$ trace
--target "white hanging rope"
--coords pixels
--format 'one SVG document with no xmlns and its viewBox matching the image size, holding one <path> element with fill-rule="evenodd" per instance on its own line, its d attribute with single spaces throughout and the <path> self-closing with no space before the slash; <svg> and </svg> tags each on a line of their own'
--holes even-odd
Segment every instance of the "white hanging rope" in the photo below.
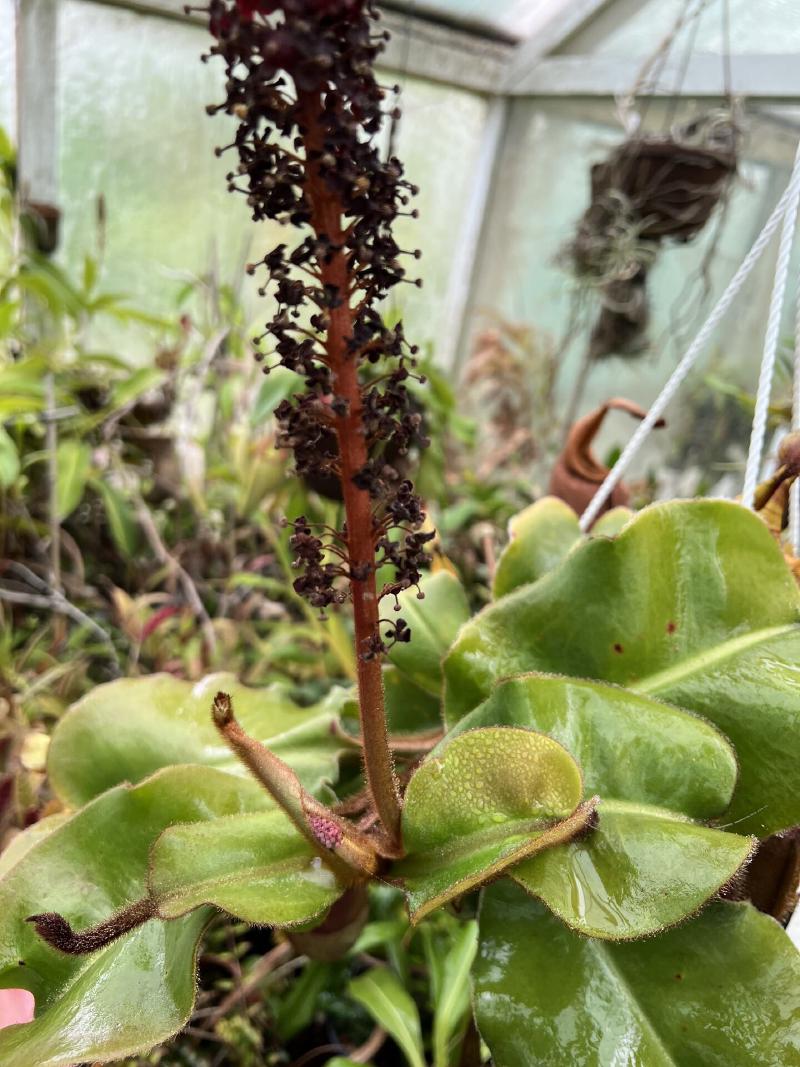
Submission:
<svg viewBox="0 0 800 1067">
<path fill-rule="evenodd" d="M 733 302 L 779 225 L 790 201 L 800 189 L 800 150 L 789 183 L 762 230 L 698 333 L 621 454 L 618 460 L 596 492 L 580 519 L 580 527 L 585 532 L 597 518 L 609 497 L 655 424 L 659 420 L 678 389 L 688 374 L 721 320 Z"/>
<path fill-rule="evenodd" d="M 753 420 L 741 502 L 748 508 L 753 508 L 762 459 L 780 330 L 783 307 L 788 279 L 789 265 L 800 200 L 800 183 L 790 184 L 791 195 L 788 201 L 784 217 L 769 310 Z M 793 175 L 800 169 L 800 145 L 798 145 Z"/>
<path fill-rule="evenodd" d="M 793 398 L 792 405 L 792 431 L 800 431 L 800 285 L 798 285 L 796 297 L 794 356 Z M 800 480 L 795 479 L 790 489 L 789 508 L 789 534 L 794 556 L 800 556 Z"/>
</svg>

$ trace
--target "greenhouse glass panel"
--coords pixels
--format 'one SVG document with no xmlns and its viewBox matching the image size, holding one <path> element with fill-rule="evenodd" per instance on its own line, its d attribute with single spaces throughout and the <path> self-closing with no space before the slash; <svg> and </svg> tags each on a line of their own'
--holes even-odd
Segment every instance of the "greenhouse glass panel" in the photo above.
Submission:
<svg viewBox="0 0 800 1067">
<path fill-rule="evenodd" d="M 401 218 L 395 230 L 402 248 L 422 250 L 422 262 L 409 261 L 409 275 L 424 274 L 424 286 L 420 289 L 405 285 L 392 291 L 390 299 L 403 314 L 409 334 L 419 344 L 434 347 L 445 340 L 445 332 L 453 328 L 445 302 L 450 275 L 458 234 L 465 220 L 471 185 L 487 110 L 486 98 L 469 93 L 407 77 L 402 84 L 401 106 L 403 111 L 396 148 L 410 178 L 421 190 L 412 205 L 419 210 L 419 219 Z"/>
<path fill-rule="evenodd" d="M 406 0 L 395 5 L 411 14 L 438 16 L 478 28 L 482 26 L 507 36 L 521 38 L 528 33 L 533 20 L 538 19 L 564 6 L 564 0 L 495 0 L 490 4 L 482 0 Z"/>
<path fill-rule="evenodd" d="M 70 266 L 80 263 L 84 253 L 94 251 L 98 197 L 103 197 L 106 219 L 104 273 L 105 287 L 131 296 L 153 312 L 169 312 L 186 273 L 202 274 L 215 262 L 223 280 L 229 280 L 249 257 L 249 249 L 270 239 L 264 228 L 253 238 L 245 200 L 226 193 L 227 161 L 214 157 L 214 147 L 227 139 L 232 127 L 224 115 L 213 121 L 205 114 L 205 103 L 222 98 L 222 67 L 202 64 L 199 57 L 208 42 L 201 28 L 76 0 L 69 0 L 60 11 L 59 48 L 60 182 L 64 222 L 61 255 Z"/>
<path fill-rule="evenodd" d="M 62 258 L 74 267 L 94 245 L 98 196 L 103 198 L 107 218 L 103 275 L 106 287 L 129 295 L 153 312 L 170 312 L 187 276 L 201 275 L 214 265 L 223 281 L 240 280 L 243 263 L 287 237 L 281 229 L 264 224 L 254 234 L 244 199 L 227 193 L 225 175 L 231 164 L 214 156 L 214 148 L 230 139 L 231 123 L 223 114 L 211 119 L 205 114 L 205 103 L 222 99 L 223 65 L 199 62 L 209 40 L 202 27 L 75 0 L 68 0 L 61 10 L 59 38 L 60 181 L 64 218 Z M 392 301 L 407 320 L 408 331 L 422 343 L 435 343 L 445 311 L 443 300 L 449 278 L 453 237 L 461 223 L 486 112 L 484 97 L 400 75 L 403 115 L 395 138 L 410 179 L 422 188 L 414 206 L 420 210 L 421 220 L 403 219 L 397 229 L 402 247 L 423 251 L 426 283 L 422 291 L 408 285 Z M 409 260 L 410 277 L 416 277 L 414 260 Z"/>
<path fill-rule="evenodd" d="M 14 0 L 0 0 L 0 73 L 0 122 L 0 126 L 12 136 L 15 125 L 15 70 L 16 66 L 15 51 L 15 11 Z"/>
<path fill-rule="evenodd" d="M 560 51 L 569 54 L 591 54 L 626 57 L 650 55 L 687 9 L 685 0 L 619 0 L 606 7 L 590 22 L 563 44 Z M 800 47 L 800 22 L 796 0 L 727 0 L 729 11 L 729 45 L 731 53 L 768 54 L 794 54 Z M 688 47 L 697 52 L 722 54 L 727 50 L 723 0 L 715 0 L 702 8 L 696 28 L 690 24 L 677 37 L 673 47 L 679 56 Z"/>
<path fill-rule="evenodd" d="M 564 250 L 589 199 L 589 168 L 623 139 L 610 102 L 579 103 L 518 101 L 513 108 L 478 266 L 469 327 L 460 357 L 467 362 L 478 349 L 486 330 L 504 324 L 533 330 L 532 365 L 555 353 L 558 366 L 556 410 L 568 412 L 598 307 L 590 289 L 578 285 L 566 266 Z M 797 135 L 790 130 L 754 118 L 749 148 L 727 202 L 697 238 L 685 244 L 664 243 L 648 273 L 650 313 L 647 350 L 635 357 L 614 356 L 593 362 L 579 407 L 583 412 L 613 396 L 625 396 L 646 406 L 652 401 L 746 253 L 786 183 Z M 684 468 L 712 462 L 711 479 L 721 478 L 729 463 L 740 459 L 746 420 L 727 399 L 736 389 L 754 392 L 777 250 L 772 246 L 756 270 L 670 414 L 670 432 L 653 436 L 637 473 L 642 474 L 656 461 Z M 626 441 L 632 424 L 618 420 L 601 436 L 599 452 Z M 647 116 L 656 127 L 665 120 L 666 107 L 653 104 Z M 710 441 L 708 419 L 713 415 L 719 439 Z M 719 406 L 726 408 L 729 424 L 720 417 Z M 786 325 L 791 329 L 791 313 L 787 308 Z"/>
</svg>

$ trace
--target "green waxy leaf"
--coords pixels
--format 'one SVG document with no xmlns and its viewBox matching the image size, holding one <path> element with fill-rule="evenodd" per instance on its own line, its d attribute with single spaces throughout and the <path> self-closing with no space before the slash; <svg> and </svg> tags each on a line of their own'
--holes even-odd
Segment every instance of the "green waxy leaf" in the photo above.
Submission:
<svg viewBox="0 0 800 1067">
<path fill-rule="evenodd" d="M 340 709 L 348 698 L 346 690 L 333 690 L 320 704 L 300 709 L 279 686 L 259 690 L 246 687 L 229 674 L 213 674 L 193 684 L 163 673 L 136 679 L 124 679 L 98 686 L 71 708 L 55 729 L 49 752 L 48 769 L 53 788 L 64 801 L 76 807 L 122 781 L 138 782 L 160 768 L 178 763 L 191 763 L 217 767 L 241 776 L 247 773 L 213 726 L 210 709 L 214 695 L 221 690 L 232 695 L 237 718 L 246 733 L 261 741 L 295 770 L 305 788 L 318 792 L 325 782 L 336 780 L 342 744 L 332 731 Z"/>
<path fill-rule="evenodd" d="M 582 539 L 577 515 L 566 503 L 555 497 L 547 496 L 530 505 L 511 519 L 508 526 L 509 542 L 498 558 L 493 585 L 494 599 L 502 598 L 521 586 L 535 581 L 563 560 L 573 546 Z"/>
<path fill-rule="evenodd" d="M 495 1062 L 506 1067 L 608 1067 L 611 1063 L 651 1067 L 786 1067 L 800 1063 L 800 1037 L 796 1025 L 800 1004 L 800 956 L 779 924 L 745 904 L 715 903 L 694 920 L 652 939 L 620 944 L 579 937 L 506 880 L 485 890 L 480 917 L 480 946 L 473 972 L 476 1020 Z"/>
<path fill-rule="evenodd" d="M 319 918 L 338 898 L 344 890 L 282 810 L 216 818 L 204 823 L 169 827 L 157 840 L 151 852 L 149 886 L 162 918 L 176 918 L 204 904 L 214 904 L 248 923 L 276 926 L 292 926 Z"/>
<path fill-rule="evenodd" d="M 91 450 L 88 444 L 75 440 L 67 439 L 59 443 L 56 454 L 56 499 L 57 519 L 61 521 L 70 515 L 81 501 L 89 475 L 91 466 Z"/>
<path fill-rule="evenodd" d="M 441 717 L 440 698 L 414 684 L 410 679 L 393 665 L 388 665 L 383 667 L 383 676 L 387 725 L 390 734 L 417 733 L 441 729 Z M 355 702 L 355 717 L 357 717 L 357 702 Z"/>
<path fill-rule="evenodd" d="M 600 801 L 597 827 L 579 841 L 572 841 L 527 860 L 508 872 L 523 888 L 542 899 L 552 911 L 579 932 L 594 937 L 621 940 L 648 936 L 676 923 L 699 910 L 749 859 L 755 842 L 751 839 L 699 825 L 670 812 L 618 801 Z"/>
<path fill-rule="evenodd" d="M 6 430 L 0 424 L 0 488 L 8 488 L 14 483 L 20 472 L 20 460 L 17 448 L 12 438 Z"/>
<path fill-rule="evenodd" d="M 458 723 L 457 731 L 496 725 L 525 727 L 545 734 L 560 742 L 581 766 L 587 795 L 599 794 L 602 799 L 626 800 L 667 808 L 695 819 L 707 820 L 721 815 L 729 806 L 737 780 L 736 756 L 724 736 L 711 724 L 693 714 L 617 686 L 550 675 L 527 674 L 500 683 L 487 700 Z"/>
<path fill-rule="evenodd" d="M 578 808 L 583 788 L 580 770 L 570 755 L 556 742 L 532 731 L 500 727 L 471 731 L 456 737 L 423 763 L 412 778 L 406 791 L 403 815 L 403 838 L 409 856 L 393 870 L 403 880 L 413 921 L 418 921 L 427 913 L 538 850 L 567 840 L 586 824 L 590 812 Z"/>
<path fill-rule="evenodd" d="M 508 525 L 509 542 L 498 558 L 493 585 L 493 597 L 499 600 L 521 586 L 536 581 L 557 566 L 585 536 L 581 531 L 577 514 L 563 500 L 547 495 L 513 516 Z M 634 514 L 628 507 L 616 507 L 603 514 L 593 527 L 590 537 L 615 536 Z"/>
<path fill-rule="evenodd" d="M 425 1067 L 419 1013 L 415 1003 L 393 971 L 386 968 L 376 968 L 353 980 L 349 986 L 349 994 L 367 1009 L 378 1024 L 384 1028 L 400 1046 L 410 1067 Z"/>
<path fill-rule="evenodd" d="M 623 506 L 617 506 L 602 514 L 592 527 L 590 536 L 595 537 L 603 536 L 608 537 L 616 537 L 635 514 L 630 508 Z"/>
<path fill-rule="evenodd" d="M 462 721 L 457 729 L 497 724 L 525 726 L 547 734 L 562 743 L 582 767 L 587 795 L 599 794 L 599 825 L 582 839 L 563 844 L 514 868 L 509 873 L 575 928 L 593 936 L 620 939 L 647 936 L 692 914 L 733 877 L 752 852 L 752 840 L 695 824 L 686 818 L 711 819 L 727 809 L 736 782 L 737 768 L 734 753 L 722 735 L 705 720 L 613 685 L 531 674 L 500 683 L 489 699 Z"/>
<path fill-rule="evenodd" d="M 400 615 L 409 625 L 411 632 L 411 642 L 395 644 L 388 655 L 396 667 L 420 688 L 439 698 L 442 682 L 442 658 L 453 642 L 461 625 L 468 620 L 470 613 L 464 589 L 456 577 L 445 570 L 424 578 L 420 585 L 425 599 L 419 600 L 415 589 L 409 589 L 400 594 Z"/>
<path fill-rule="evenodd" d="M 148 1049 L 182 1027 L 191 1013 L 195 991 L 195 958 L 198 940 L 211 914 L 206 908 L 169 924 L 154 919 L 89 956 L 65 956 L 48 946 L 25 920 L 29 914 L 58 911 L 79 931 L 105 919 L 121 907 L 146 895 L 149 848 L 167 826 L 264 808 L 271 802 L 255 783 L 208 768 L 173 767 L 134 787 L 120 786 L 104 794 L 30 847 L 0 880 L 0 987 L 27 987 L 37 1000 L 34 1022 L 0 1031 L 0 1061 L 6 1067 L 66 1067 L 77 1062 L 116 1059 Z"/>
<path fill-rule="evenodd" d="M 447 721 L 452 725 L 488 696 L 498 679 L 531 671 L 546 671 L 610 681 L 706 715 L 731 739 L 740 765 L 740 779 L 727 817 L 739 830 L 764 836 L 800 823 L 800 793 L 793 787 L 796 753 L 800 747 L 800 593 L 776 543 L 761 519 L 738 505 L 718 500 L 658 504 L 638 514 L 613 541 L 599 537 L 575 548 L 555 570 L 488 607 L 463 628 L 445 663 Z"/>
</svg>

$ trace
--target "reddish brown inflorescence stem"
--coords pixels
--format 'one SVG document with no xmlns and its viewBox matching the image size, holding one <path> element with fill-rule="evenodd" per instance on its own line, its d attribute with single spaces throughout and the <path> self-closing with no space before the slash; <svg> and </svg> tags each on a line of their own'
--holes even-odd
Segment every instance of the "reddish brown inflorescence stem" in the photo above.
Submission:
<svg viewBox="0 0 800 1067">
<path fill-rule="evenodd" d="M 407 344 L 401 325 L 386 327 L 376 307 L 391 287 L 407 280 L 391 227 L 414 193 L 397 158 L 382 161 L 375 140 L 384 120 L 387 91 L 377 84 L 372 68 L 386 35 L 373 33 L 374 10 L 371 0 L 210 0 L 210 27 L 216 41 L 211 53 L 223 56 L 227 67 L 227 101 L 210 111 L 225 110 L 240 121 L 232 148 L 238 152 L 239 166 L 228 175 L 229 188 L 246 196 L 255 220 L 270 218 L 297 228 L 302 235 L 292 247 L 281 243 L 250 269 L 265 268 L 278 302 L 277 312 L 256 344 L 269 340 L 267 372 L 277 366 L 289 367 L 304 379 L 304 389 L 278 406 L 279 445 L 293 449 L 299 474 L 339 480 L 346 521 L 342 530 L 316 529 L 304 516 L 294 521 L 291 541 L 301 573 L 294 588 L 320 610 L 351 597 L 353 603 L 361 721 L 368 783 L 384 830 L 395 847 L 400 843 L 400 800 L 386 733 L 381 655 L 392 642 L 409 640 L 410 632 L 402 618 L 389 622 L 381 618 L 379 601 L 418 583 L 431 533 L 420 530 L 426 516 L 410 482 L 397 471 L 396 459 L 423 442 L 419 414 L 412 409 L 406 383 L 414 373 L 416 348 Z M 395 568 L 395 580 L 377 588 L 377 571 L 387 563 Z"/>
</svg>

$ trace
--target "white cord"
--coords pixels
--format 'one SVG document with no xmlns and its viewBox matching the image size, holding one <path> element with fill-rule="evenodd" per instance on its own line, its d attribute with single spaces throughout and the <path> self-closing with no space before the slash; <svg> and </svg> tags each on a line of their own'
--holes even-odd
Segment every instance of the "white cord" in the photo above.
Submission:
<svg viewBox="0 0 800 1067">
<path fill-rule="evenodd" d="M 790 187 L 791 195 L 788 201 L 783 223 L 768 317 L 753 420 L 741 502 L 748 508 L 753 508 L 761 466 L 781 323 L 782 314 L 788 278 L 790 257 L 795 233 L 800 195 L 800 180 L 796 180 L 800 174 L 800 145 L 798 145 Z"/>
<path fill-rule="evenodd" d="M 800 186 L 800 166 L 797 159 L 788 185 L 762 230 L 698 333 L 621 454 L 581 516 L 580 527 L 584 532 L 590 528 L 639 449 L 685 379 L 719 323 L 729 308 L 781 222 L 790 200 Z"/>
</svg>

